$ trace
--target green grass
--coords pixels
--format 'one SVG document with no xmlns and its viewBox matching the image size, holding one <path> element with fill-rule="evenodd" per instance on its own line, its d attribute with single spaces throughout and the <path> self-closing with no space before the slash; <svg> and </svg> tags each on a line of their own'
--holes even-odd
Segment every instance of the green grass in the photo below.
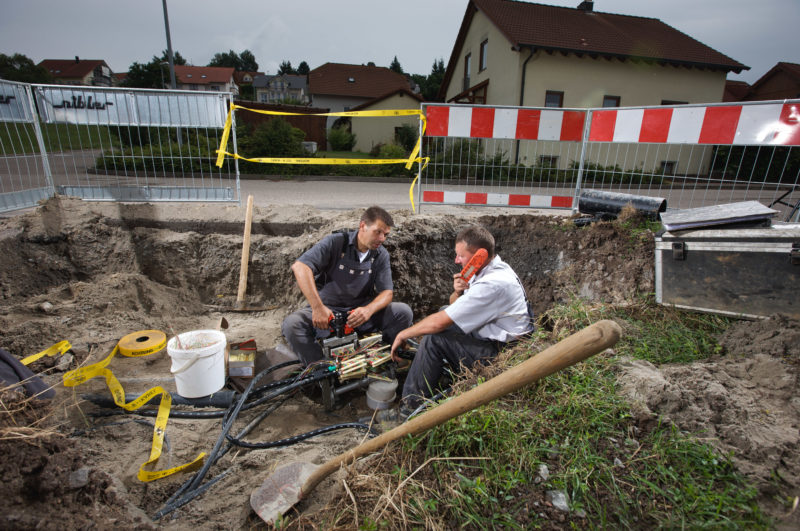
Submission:
<svg viewBox="0 0 800 531">
<path fill-rule="evenodd" d="M 756 505 L 757 491 L 733 468 L 726 456 L 716 454 L 712 447 L 670 425 L 660 424 L 641 432 L 631 416 L 628 403 L 617 393 L 615 366 L 621 354 L 658 363 L 688 362 L 706 357 L 720 350 L 714 338 L 729 322 L 724 318 L 700 315 L 657 306 L 647 298 L 628 308 L 588 304 L 576 299 L 545 314 L 549 330 L 540 330 L 528 345 L 518 347 L 497 364 L 515 365 L 546 346 L 600 319 L 615 319 L 623 328 L 623 337 L 613 349 L 548 377 L 534 385 L 453 419 L 423 435 L 406 438 L 395 458 L 406 465 L 393 469 L 398 482 L 408 478 L 412 468 L 435 456 L 423 481 L 407 481 L 402 520 L 395 514 L 365 524 L 367 528 L 397 527 L 404 521 L 420 527 L 432 522 L 477 528 L 527 529 L 541 527 L 617 528 L 630 529 L 723 528 L 769 529 L 770 521 Z M 543 494 L 549 490 L 562 490 L 568 495 L 572 514 L 558 513 L 548 507 Z M 537 468 L 545 463 L 550 471 L 549 479 L 536 484 Z M 576 516 L 575 511 L 585 512 L 585 517 Z"/>
<path fill-rule="evenodd" d="M 48 153 L 81 149 L 106 149 L 113 145 L 118 145 L 118 141 L 109 137 L 108 127 L 86 126 L 79 126 L 67 124 L 41 124 L 43 142 Z M 34 130 L 33 124 L 23 124 L 7 123 L 0 127 L 0 145 L 6 154 L 23 154 L 38 153 L 39 149 Z"/>
</svg>

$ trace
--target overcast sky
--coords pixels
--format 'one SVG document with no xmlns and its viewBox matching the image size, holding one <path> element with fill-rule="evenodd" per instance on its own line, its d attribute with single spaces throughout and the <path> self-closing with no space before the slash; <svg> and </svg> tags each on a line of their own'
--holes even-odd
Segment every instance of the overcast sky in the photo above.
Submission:
<svg viewBox="0 0 800 531">
<path fill-rule="evenodd" d="M 252 50 L 261 70 L 274 75 L 282 61 L 289 60 L 295 68 L 304 59 L 312 69 L 326 62 L 364 64 L 370 61 L 387 67 L 396 55 L 406 73 L 429 74 L 434 60 L 442 57 L 447 64 L 468 0 L 224 0 L 167 0 L 172 46 L 191 64 L 205 66 L 217 52 Z M 33 60 L 81 58 L 105 60 L 114 72 L 126 72 L 133 61 L 144 63 L 167 48 L 162 0 L 0 0 L 0 54 L 23 53 Z M 729 78 L 753 83 L 779 61 L 800 63 L 800 39 L 797 28 L 800 18 L 800 0 L 595 0 L 595 11 L 656 18 L 751 68 L 741 74 L 729 74 Z M 576 7 L 580 0 L 552 0 L 539 3 Z"/>
</svg>

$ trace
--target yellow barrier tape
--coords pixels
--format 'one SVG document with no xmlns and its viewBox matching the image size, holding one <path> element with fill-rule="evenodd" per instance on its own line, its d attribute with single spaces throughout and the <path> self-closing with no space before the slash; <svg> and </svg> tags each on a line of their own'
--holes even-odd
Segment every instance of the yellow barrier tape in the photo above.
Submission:
<svg viewBox="0 0 800 531">
<path fill-rule="evenodd" d="M 409 191 L 409 196 L 411 204 L 412 209 L 412 213 L 415 213 L 415 207 L 414 203 L 413 194 L 414 187 L 416 183 L 419 178 L 419 173 L 414 179 L 411 184 Z"/>
<path fill-rule="evenodd" d="M 26 366 L 40 359 L 45 356 L 63 355 L 65 353 L 71 348 L 71 344 L 66 340 L 55 344 L 45 350 L 27 357 L 21 360 L 21 363 Z"/>
<path fill-rule="evenodd" d="M 228 112 L 221 140 L 220 149 L 217 151 L 218 155 L 216 163 L 217 167 L 221 168 L 223 164 L 224 154 L 224 149 L 227 145 L 231 129 L 232 123 L 232 114 L 234 105 L 232 105 Z"/>
<path fill-rule="evenodd" d="M 161 401 L 158 409 L 149 459 L 140 466 L 137 476 L 140 481 L 147 482 L 162 478 L 181 471 L 195 470 L 200 467 L 206 454 L 202 452 L 191 462 L 162 471 L 153 471 L 144 469 L 159 459 L 162 451 L 166 425 L 168 420 L 171 406 L 171 395 L 160 386 L 153 387 L 129 403 L 125 403 L 125 393 L 121 385 L 110 369 L 106 369 L 118 352 L 127 357 L 139 357 L 149 355 L 163 350 L 166 345 L 166 335 L 160 330 L 145 330 L 127 335 L 117 343 L 109 356 L 97 363 L 67 372 L 63 377 L 64 387 L 75 387 L 97 376 L 104 376 L 115 403 L 128 411 L 136 410 L 161 393 Z"/>
<path fill-rule="evenodd" d="M 371 159 L 353 158 L 349 159 L 339 158 L 293 158 L 277 157 L 267 158 L 263 157 L 249 158 L 233 153 L 223 152 L 222 155 L 227 155 L 236 159 L 259 163 L 286 164 L 298 164 L 321 165 L 331 164 L 342 165 L 361 165 L 406 163 L 408 159 Z M 427 164 L 430 158 L 426 157 L 424 158 L 418 158 L 414 161 L 423 165 L 423 169 Z"/>
</svg>

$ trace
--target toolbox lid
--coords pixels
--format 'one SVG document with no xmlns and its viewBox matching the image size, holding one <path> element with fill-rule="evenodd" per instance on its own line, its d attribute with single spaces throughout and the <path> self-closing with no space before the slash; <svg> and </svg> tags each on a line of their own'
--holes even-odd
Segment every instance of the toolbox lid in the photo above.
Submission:
<svg viewBox="0 0 800 531">
<path fill-rule="evenodd" d="M 662 224 L 667 231 L 683 230 L 746 222 L 769 221 L 778 211 L 767 207 L 756 201 L 743 201 L 734 203 L 662 212 L 661 217 Z"/>
<path fill-rule="evenodd" d="M 776 223 L 768 227 L 746 228 L 733 228 L 727 229 L 718 227 L 710 229 L 673 231 L 668 231 L 656 236 L 656 241 L 743 241 L 770 242 L 800 242 L 800 223 Z"/>
</svg>

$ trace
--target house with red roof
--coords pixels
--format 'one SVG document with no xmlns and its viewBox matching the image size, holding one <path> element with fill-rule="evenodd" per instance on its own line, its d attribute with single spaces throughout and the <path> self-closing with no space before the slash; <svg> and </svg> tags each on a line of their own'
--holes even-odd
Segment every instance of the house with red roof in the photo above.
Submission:
<svg viewBox="0 0 800 531">
<path fill-rule="evenodd" d="M 771 100 L 794 99 L 800 98 L 800 64 L 785 62 L 779 62 L 752 85 L 746 95 L 743 99 L 748 101 L 759 100 Z"/>
<path fill-rule="evenodd" d="M 73 85 L 102 86 L 112 86 L 112 72 L 110 68 L 104 60 L 94 59 L 81 59 L 76 55 L 74 59 L 46 59 L 40 62 L 38 66 L 45 68 L 53 77 L 56 84 Z"/>
<path fill-rule="evenodd" d="M 574 9 L 513 0 L 469 0 L 446 70 L 439 97 L 447 102 L 544 107 L 581 107 L 626 106 L 718 102 L 722 101 L 727 74 L 750 68 L 657 19 L 594 11 L 594 1 L 582 1 Z"/>
<path fill-rule="evenodd" d="M 238 95 L 238 88 L 234 80 L 234 68 L 230 67 L 203 67 L 183 65 L 174 65 L 177 89 L 182 90 L 208 91 L 221 92 L 231 92 L 234 96 Z"/>
<path fill-rule="evenodd" d="M 420 121 L 418 116 L 395 116 L 391 117 L 352 117 L 351 132 L 357 136 L 354 151 L 369 152 L 379 144 L 396 143 L 396 133 L 401 126 L 408 125 L 418 129 Z M 420 109 L 420 105 L 424 100 L 421 95 L 413 92 L 406 88 L 399 88 L 350 109 L 351 111 Z"/>
<path fill-rule="evenodd" d="M 348 111 L 355 107 L 399 89 L 410 90 L 409 80 L 403 75 L 384 67 L 379 67 L 371 63 L 364 65 L 356 65 L 336 63 L 326 63 L 321 66 L 310 71 L 308 77 L 308 93 L 311 99 L 311 105 L 315 107 L 329 108 L 331 112 Z M 336 117 L 329 117 L 328 128 L 336 121 Z"/>
</svg>

